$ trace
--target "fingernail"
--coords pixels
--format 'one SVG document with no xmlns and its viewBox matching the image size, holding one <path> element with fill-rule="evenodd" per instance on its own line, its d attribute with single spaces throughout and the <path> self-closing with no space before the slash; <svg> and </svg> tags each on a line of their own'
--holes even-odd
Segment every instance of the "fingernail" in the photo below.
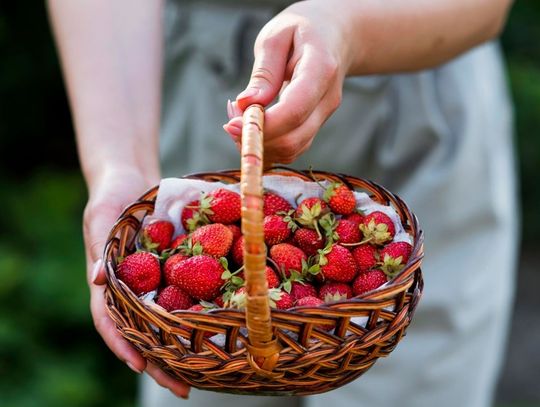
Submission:
<svg viewBox="0 0 540 407">
<path fill-rule="evenodd" d="M 237 101 L 243 99 L 255 96 L 256 95 L 259 93 L 259 89 L 255 88 L 248 88 L 239 94 L 236 99 Z"/>
<path fill-rule="evenodd" d="M 233 116 L 234 117 L 241 117 L 243 114 L 242 110 L 238 107 L 238 105 L 236 101 L 233 101 L 231 104 L 231 108 Z M 232 119 L 232 118 L 233 117 L 229 118 Z"/>
<path fill-rule="evenodd" d="M 102 264 L 102 259 L 98 259 L 94 264 L 92 271 L 92 282 L 95 284 L 97 280 Z"/>
<path fill-rule="evenodd" d="M 141 374 L 142 372 L 142 371 L 134 367 L 130 362 L 126 362 L 127 366 L 133 371 L 138 374 Z"/>
<path fill-rule="evenodd" d="M 225 124 L 223 127 L 226 132 L 230 135 L 235 137 L 236 138 L 240 137 L 242 133 L 242 129 L 236 126 L 229 124 Z"/>
<path fill-rule="evenodd" d="M 227 104 L 227 110 L 228 118 L 231 119 L 234 117 L 233 109 L 232 104 L 230 99 L 228 99 Z"/>
</svg>

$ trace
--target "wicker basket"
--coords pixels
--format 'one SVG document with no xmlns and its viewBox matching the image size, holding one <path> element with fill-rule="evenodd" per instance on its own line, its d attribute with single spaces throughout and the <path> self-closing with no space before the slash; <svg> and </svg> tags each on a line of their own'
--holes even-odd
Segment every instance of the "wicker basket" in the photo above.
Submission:
<svg viewBox="0 0 540 407">
<path fill-rule="evenodd" d="M 264 271 L 266 260 L 262 229 L 262 135 L 263 111 L 260 106 L 253 106 L 246 110 L 244 117 L 242 159 L 242 169 L 191 175 L 186 177 L 212 182 L 241 183 L 242 207 L 242 228 L 246 244 L 245 267 L 248 296 L 246 310 L 218 309 L 203 313 L 184 311 L 167 312 L 160 307 L 145 303 L 138 299 L 128 287 L 116 278 L 117 258 L 135 250 L 135 240 L 143 218 L 153 212 L 158 187 L 154 187 L 134 203 L 125 209 L 112 229 L 105 249 L 108 283 L 106 297 L 109 313 L 121 334 L 147 358 L 172 376 L 200 389 L 239 394 L 278 395 L 305 395 L 325 392 L 347 384 L 367 371 L 379 357 L 387 356 L 404 336 L 422 292 L 423 284 L 420 266 L 423 256 L 423 237 L 416 218 L 402 200 L 385 189 L 371 182 L 345 175 L 313 171 L 317 179 L 339 181 L 353 189 L 366 191 L 375 201 L 395 208 L 405 229 L 413 238 L 413 250 L 407 265 L 389 284 L 375 291 L 354 298 L 317 307 L 300 307 L 286 311 L 269 309 Z M 265 172 L 312 181 L 311 173 L 276 167 Z M 224 334 L 224 343 L 221 347 L 209 338 L 210 334 Z M 366 327 L 351 320 L 356 317 L 367 317 Z M 319 325 L 334 326 L 330 331 L 319 329 Z"/>
</svg>

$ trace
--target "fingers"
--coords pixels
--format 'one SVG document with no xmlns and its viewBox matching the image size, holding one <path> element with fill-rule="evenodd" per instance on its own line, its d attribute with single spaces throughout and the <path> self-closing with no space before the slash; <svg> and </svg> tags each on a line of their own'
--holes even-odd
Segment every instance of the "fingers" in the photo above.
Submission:
<svg viewBox="0 0 540 407">
<path fill-rule="evenodd" d="M 182 382 L 177 380 L 170 376 L 158 367 L 149 361 L 146 368 L 146 372 L 161 386 L 169 389 L 172 393 L 181 398 L 188 399 L 190 390 L 190 386 Z"/>
<path fill-rule="evenodd" d="M 289 84 L 285 88 L 280 96 L 278 103 L 268 109 L 265 115 L 265 138 L 270 139 L 275 138 L 299 128 L 313 113 L 322 100 L 329 91 L 339 87 L 337 65 L 328 60 L 328 56 L 313 48 L 306 46 L 298 64 L 294 69 L 294 73 Z"/>
<path fill-rule="evenodd" d="M 327 94 L 306 121 L 292 131 L 273 138 L 265 138 L 264 148 L 265 156 L 264 158 L 266 162 L 289 164 L 293 162 L 301 155 L 310 148 L 315 136 L 320 128 L 336 109 L 339 105 L 338 101 L 339 97 L 334 94 L 340 90 L 334 90 Z"/>
<path fill-rule="evenodd" d="M 98 332 L 102 337 L 106 344 L 120 360 L 124 361 L 131 369 L 140 374 L 146 368 L 146 361 L 133 346 L 126 341 L 117 330 L 115 324 L 109 316 L 106 310 L 105 293 L 105 286 L 91 283 L 90 285 L 91 301 L 90 306 L 94 324 Z M 97 274 L 102 274 L 101 279 L 105 278 L 103 268 Z"/>
<path fill-rule="evenodd" d="M 256 39 L 254 50 L 255 59 L 250 80 L 246 89 L 239 94 L 236 100 L 241 111 L 245 110 L 247 106 L 257 103 L 265 106 L 274 100 L 280 91 L 284 78 L 289 55 L 293 41 L 294 28 L 291 26 L 280 27 L 269 24 L 263 28 Z"/>
</svg>

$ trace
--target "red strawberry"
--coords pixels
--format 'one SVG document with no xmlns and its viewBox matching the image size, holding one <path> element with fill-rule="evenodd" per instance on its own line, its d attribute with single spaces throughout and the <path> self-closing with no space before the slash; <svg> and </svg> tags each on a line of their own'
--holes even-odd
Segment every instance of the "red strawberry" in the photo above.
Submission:
<svg viewBox="0 0 540 407">
<path fill-rule="evenodd" d="M 239 226 L 234 224 L 230 224 L 225 226 L 233 233 L 233 241 L 234 241 L 240 237 L 242 233 L 241 234 L 241 230 Z"/>
<path fill-rule="evenodd" d="M 147 252 L 138 252 L 127 256 L 118 267 L 117 274 L 118 278 L 126 284 L 137 296 L 154 290 L 158 288 L 161 279 L 160 264 L 158 258 Z"/>
<path fill-rule="evenodd" d="M 306 261 L 308 256 L 300 249 L 290 244 L 285 243 L 281 243 L 270 247 L 270 258 L 276 263 L 280 270 L 286 277 L 290 276 L 292 270 L 294 270 L 301 274 L 302 268 L 302 260 Z"/>
<path fill-rule="evenodd" d="M 319 257 L 320 271 L 325 280 L 330 280 L 340 282 L 349 282 L 353 280 L 357 272 L 357 267 L 353 257 L 349 250 L 339 244 L 335 244 L 324 249 Z"/>
<path fill-rule="evenodd" d="M 355 197 L 352 190 L 351 190 L 344 185 L 340 183 L 331 183 L 326 189 L 323 196 L 324 199 L 328 204 L 330 208 L 334 213 L 343 215 L 352 214 L 356 208 L 356 202 Z"/>
<path fill-rule="evenodd" d="M 246 288 L 247 287 L 243 286 L 234 291 L 228 300 L 225 304 L 226 307 L 241 309 L 245 308 L 247 299 L 247 293 Z"/>
<path fill-rule="evenodd" d="M 344 216 L 345 217 L 341 218 L 355 223 L 355 225 L 356 223 L 358 228 L 360 224 L 361 224 L 364 218 L 364 217 L 362 214 L 358 213 L 352 213 L 352 214 Z"/>
<path fill-rule="evenodd" d="M 375 211 L 364 217 L 363 221 L 360 227 L 365 239 L 371 239 L 369 243 L 380 245 L 388 241 L 392 240 L 395 234 L 395 227 L 391 218 L 383 212 Z"/>
<path fill-rule="evenodd" d="M 384 247 L 380 252 L 380 256 L 379 256 L 383 263 L 382 269 L 389 275 L 393 275 L 400 271 L 405 266 L 408 261 L 412 251 L 412 247 L 409 243 L 405 242 L 392 242 Z"/>
<path fill-rule="evenodd" d="M 317 290 L 312 284 L 308 283 L 296 282 L 292 282 L 290 293 L 294 301 L 296 302 L 302 298 L 311 296 L 316 297 L 317 295 Z"/>
<path fill-rule="evenodd" d="M 164 308 L 170 312 L 176 310 L 181 310 L 190 308 L 193 304 L 191 297 L 180 288 L 173 285 L 169 285 L 160 292 L 156 303 Z"/>
<path fill-rule="evenodd" d="M 287 309 L 291 308 L 294 304 L 293 300 L 291 295 L 282 290 L 274 289 L 269 292 L 270 300 L 270 306 L 274 308 L 281 309 Z"/>
<path fill-rule="evenodd" d="M 211 222 L 215 223 L 230 224 L 238 221 L 241 217 L 241 198 L 239 194 L 224 188 L 219 188 L 202 197 L 200 204 L 201 210 L 208 218 Z"/>
<path fill-rule="evenodd" d="M 319 237 L 316 231 L 312 229 L 304 228 L 300 228 L 295 231 L 294 236 L 294 241 L 297 246 L 304 251 L 307 256 L 312 256 L 316 255 L 318 250 L 323 248 L 325 244 L 324 239 Z"/>
<path fill-rule="evenodd" d="M 287 200 L 280 196 L 274 193 L 266 192 L 263 196 L 263 208 L 264 216 L 274 215 L 280 212 L 286 212 L 291 211 L 292 207 Z"/>
<path fill-rule="evenodd" d="M 347 244 L 360 242 L 361 238 L 361 233 L 358 225 L 353 222 L 344 219 L 340 219 L 337 223 L 335 230 L 338 236 L 338 242 Z"/>
<path fill-rule="evenodd" d="M 360 272 L 366 271 L 376 266 L 379 256 L 377 250 L 374 246 L 367 244 L 363 244 L 356 247 L 351 251 L 356 262 L 358 268 Z"/>
<path fill-rule="evenodd" d="M 191 235 L 191 239 L 193 244 L 199 243 L 201 246 L 204 254 L 210 255 L 216 257 L 223 257 L 227 255 L 231 247 L 232 243 L 233 235 L 230 229 L 229 229 L 223 224 L 216 223 L 198 227 Z"/>
<path fill-rule="evenodd" d="M 205 310 L 205 307 L 200 304 L 196 304 L 187 309 L 190 311 L 201 312 Z"/>
<path fill-rule="evenodd" d="M 173 267 L 169 276 L 170 283 L 178 286 L 195 299 L 200 300 L 211 301 L 219 295 L 220 289 L 223 284 L 221 276 L 224 271 L 224 269 L 218 260 L 213 257 L 206 255 L 196 255 L 185 260 L 177 264 Z"/>
<path fill-rule="evenodd" d="M 208 219 L 200 210 L 199 200 L 195 200 L 188 203 L 183 209 L 181 215 L 181 222 L 185 231 L 190 232 L 194 231 L 198 227 L 205 224 L 209 223 Z"/>
<path fill-rule="evenodd" d="M 278 287 L 279 286 L 281 282 L 276 273 L 270 266 L 266 266 L 266 277 L 269 289 Z M 245 281 L 245 275 L 243 271 L 238 275 Z"/>
<path fill-rule="evenodd" d="M 296 220 L 302 225 L 309 228 L 317 230 L 318 235 L 321 235 L 318 226 L 318 220 L 329 211 L 327 204 L 319 198 L 315 197 L 311 197 L 305 199 L 301 201 L 296 210 Z"/>
<path fill-rule="evenodd" d="M 347 284 L 343 283 L 331 282 L 327 282 L 320 288 L 318 297 L 325 302 L 333 302 L 338 301 L 345 300 L 352 297 L 352 291 L 351 287 Z"/>
<path fill-rule="evenodd" d="M 146 250 L 160 252 L 168 248 L 170 244 L 172 236 L 174 232 L 174 227 L 172 223 L 164 220 L 155 220 L 145 226 L 142 233 L 141 242 Z"/>
<path fill-rule="evenodd" d="M 301 298 L 296 302 L 296 306 L 308 306 L 315 307 L 324 304 L 324 301 L 323 301 L 318 298 L 314 296 L 306 296 Z"/>
<path fill-rule="evenodd" d="M 353 283 L 353 291 L 355 296 L 374 290 L 382 285 L 387 282 L 387 278 L 385 273 L 381 270 L 376 269 L 360 273 Z"/>
<path fill-rule="evenodd" d="M 264 217 L 264 235 L 265 243 L 270 246 L 280 243 L 285 240 L 290 236 L 291 232 L 290 224 L 282 216 L 276 215 L 269 215 Z"/>
<path fill-rule="evenodd" d="M 221 296 L 217 296 L 214 300 L 214 303 L 220 308 L 225 308 L 225 301 L 224 303 L 223 295 L 219 295 Z"/>
<path fill-rule="evenodd" d="M 231 256 L 234 262 L 239 266 L 243 265 L 243 263 L 244 237 L 240 236 L 239 238 L 235 240 L 232 246 L 231 252 Z"/>
<path fill-rule="evenodd" d="M 176 249 L 180 246 L 181 246 L 187 237 L 187 235 L 185 234 L 181 234 L 172 240 L 169 246 L 170 249 Z"/>
<path fill-rule="evenodd" d="M 171 256 L 166 260 L 163 269 L 163 273 L 165 282 L 167 285 L 171 285 L 171 279 L 170 279 L 172 271 L 176 266 L 176 264 L 177 264 L 189 258 L 189 256 L 179 253 Z"/>
</svg>

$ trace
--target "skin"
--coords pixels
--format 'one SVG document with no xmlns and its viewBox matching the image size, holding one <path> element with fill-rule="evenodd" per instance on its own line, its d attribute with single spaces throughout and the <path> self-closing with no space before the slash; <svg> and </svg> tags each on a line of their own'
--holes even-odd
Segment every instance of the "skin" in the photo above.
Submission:
<svg viewBox="0 0 540 407">
<path fill-rule="evenodd" d="M 497 36 L 504 24 L 511 0 L 412 0 L 405 2 L 397 0 L 342 0 L 336 1 L 312 0 L 293 4 L 267 23 L 258 36 L 254 47 L 255 61 L 248 87 L 228 106 L 229 122 L 223 126 L 237 145 L 241 143 L 241 113 L 252 102 L 266 105 L 278 98 L 277 102 L 265 112 L 265 162 L 290 163 L 309 148 L 317 131 L 340 105 L 344 78 L 353 75 L 413 71 L 433 67 L 479 44 Z M 50 17 L 58 47 L 73 115 L 82 169 L 90 194 L 83 218 L 88 279 L 91 295 L 91 310 L 96 328 L 109 348 L 136 372 L 145 371 L 159 383 L 180 397 L 188 398 L 189 386 L 173 379 L 143 358 L 116 330 L 106 311 L 104 299 L 105 273 L 100 260 L 109 229 L 125 206 L 159 181 L 158 141 L 163 42 L 162 35 L 162 1 L 134 0 L 48 0 Z"/>
</svg>

